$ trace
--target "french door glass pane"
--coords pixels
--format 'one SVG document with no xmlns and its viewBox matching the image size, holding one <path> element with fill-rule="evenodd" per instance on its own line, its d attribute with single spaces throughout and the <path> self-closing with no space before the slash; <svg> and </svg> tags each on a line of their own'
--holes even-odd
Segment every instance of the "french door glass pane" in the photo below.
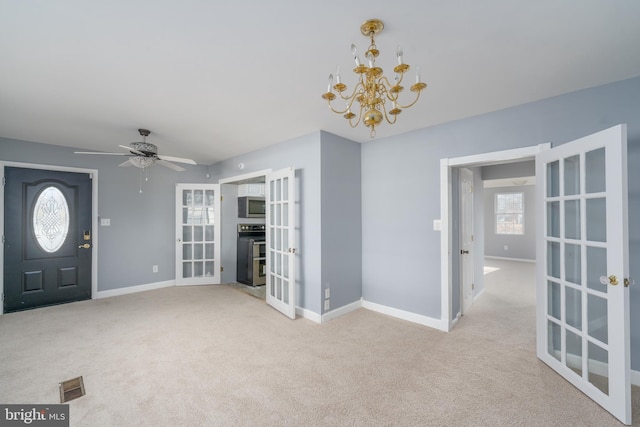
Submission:
<svg viewBox="0 0 640 427">
<path fill-rule="evenodd" d="M 608 332 L 607 301 L 606 299 L 590 293 L 587 298 L 588 328 L 588 335 L 606 344 L 608 343 Z"/>
<path fill-rule="evenodd" d="M 193 255 L 192 246 L 191 244 L 183 244 L 183 260 L 187 261 L 188 260 L 192 260 Z"/>
<path fill-rule="evenodd" d="M 205 190 L 205 206 L 214 206 L 214 190 Z"/>
<path fill-rule="evenodd" d="M 194 259 L 199 260 L 203 259 L 203 245 L 201 244 L 194 244 Z"/>
<path fill-rule="evenodd" d="M 560 278 L 560 242 L 547 242 L 547 274 L 552 277 Z"/>
<path fill-rule="evenodd" d="M 191 190 L 183 190 L 183 204 L 184 206 L 188 206 L 192 205 L 193 196 Z"/>
<path fill-rule="evenodd" d="M 582 376 L 582 337 L 568 330 L 566 332 L 566 365 L 580 376 Z"/>
<path fill-rule="evenodd" d="M 606 199 L 604 198 L 586 199 L 586 218 L 587 240 L 595 242 L 606 242 Z"/>
<path fill-rule="evenodd" d="M 585 158 L 585 181 L 586 193 L 606 192 L 605 173 L 605 148 L 603 147 L 586 153 Z"/>
<path fill-rule="evenodd" d="M 214 261 L 206 261 L 205 264 L 205 275 L 208 277 L 210 277 L 214 275 Z"/>
<path fill-rule="evenodd" d="M 607 252 L 606 248 L 594 247 L 589 246 L 586 248 L 587 264 L 587 288 L 606 293 L 608 292 L 608 285 L 600 283 L 600 277 L 606 274 L 607 268 Z"/>
<path fill-rule="evenodd" d="M 579 330 L 583 329 L 582 328 L 582 292 L 567 286 L 565 286 L 565 305 L 566 323 L 571 326 Z"/>
<path fill-rule="evenodd" d="M 192 240 L 192 227 L 190 226 L 183 226 L 183 235 L 182 240 L 185 242 L 191 242 Z"/>
<path fill-rule="evenodd" d="M 194 262 L 194 277 L 203 277 L 203 262 Z"/>
<path fill-rule="evenodd" d="M 589 382 L 595 386 L 605 394 L 609 395 L 608 362 L 608 351 L 589 341 L 588 348 L 588 372 Z"/>
<path fill-rule="evenodd" d="M 214 241 L 214 226 L 210 225 L 206 225 L 208 226 L 205 226 L 205 241 L 210 242 Z"/>
<path fill-rule="evenodd" d="M 578 154 L 564 159 L 564 195 L 575 195 L 580 193 L 580 160 Z"/>
<path fill-rule="evenodd" d="M 204 203 L 203 196 L 203 190 L 194 190 L 194 206 L 199 207 L 203 206 L 203 201 Z"/>
<path fill-rule="evenodd" d="M 193 229 L 194 234 L 193 237 L 193 241 L 195 242 L 199 242 L 203 241 L 203 227 L 201 226 L 194 226 Z"/>
<path fill-rule="evenodd" d="M 183 278 L 189 278 L 193 276 L 192 263 L 190 262 L 183 262 Z"/>
<path fill-rule="evenodd" d="M 580 200 L 566 200 L 565 203 L 565 238 L 572 239 L 580 239 L 581 234 L 580 232 L 581 228 L 580 219 Z"/>
<path fill-rule="evenodd" d="M 205 258 L 208 259 L 214 259 L 214 244 L 210 243 L 206 243 L 208 244 L 205 244 Z"/>
<path fill-rule="evenodd" d="M 566 280 L 575 284 L 581 284 L 581 246 L 572 244 L 565 244 L 565 276 Z"/>
<path fill-rule="evenodd" d="M 548 289 L 547 293 L 548 307 L 547 313 L 552 316 L 557 320 L 561 320 L 561 291 L 560 284 L 552 281 L 548 281 Z"/>
</svg>

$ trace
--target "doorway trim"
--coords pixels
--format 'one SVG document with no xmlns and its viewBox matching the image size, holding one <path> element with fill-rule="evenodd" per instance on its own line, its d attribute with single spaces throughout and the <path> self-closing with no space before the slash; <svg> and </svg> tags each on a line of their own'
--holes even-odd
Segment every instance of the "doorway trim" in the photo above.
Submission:
<svg viewBox="0 0 640 427">
<path fill-rule="evenodd" d="M 20 168 L 79 173 L 85 173 L 89 174 L 92 182 L 92 221 L 93 245 L 92 256 L 91 279 L 91 299 L 96 299 L 98 292 L 98 244 L 99 238 L 98 217 L 98 169 L 91 169 L 61 166 L 5 161 L 0 161 L 0 172 L 4 182 L 5 171 L 5 167 L 15 167 Z M 0 248 L 0 292 L 4 295 L 4 243 Z M 4 227 L 5 223 L 4 218 L 4 185 L 0 185 L 0 198 L 2 201 L 0 212 L 0 232 L 4 235 Z M 0 315 L 4 314 L 4 304 L 0 304 Z"/>
<path fill-rule="evenodd" d="M 453 158 L 444 158 L 440 160 L 440 201 L 441 213 L 440 217 L 441 233 L 441 321 L 445 331 L 450 331 L 458 319 L 451 319 L 452 310 L 453 270 L 453 255 L 452 251 L 453 243 L 453 237 L 451 225 L 453 212 L 452 207 L 452 174 L 453 168 L 478 166 L 486 164 L 497 164 L 507 162 L 523 160 L 530 158 L 534 158 L 537 153 L 551 148 L 551 143 L 544 143 L 535 146 L 485 153 Z"/>
<path fill-rule="evenodd" d="M 244 174 L 220 179 L 218 180 L 218 184 L 224 184 L 237 183 L 245 180 L 258 178 L 263 177 L 272 172 L 272 169 L 266 169 L 258 171 Z"/>
</svg>

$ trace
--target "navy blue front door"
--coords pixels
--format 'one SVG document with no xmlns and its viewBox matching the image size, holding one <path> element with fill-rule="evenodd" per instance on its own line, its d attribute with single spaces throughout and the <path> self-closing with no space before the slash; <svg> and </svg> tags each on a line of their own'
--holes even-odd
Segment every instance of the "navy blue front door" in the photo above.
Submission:
<svg viewBox="0 0 640 427">
<path fill-rule="evenodd" d="M 92 220 L 92 188 L 90 175 L 86 173 L 65 172 L 23 168 L 5 167 L 4 232 L 4 311 L 9 312 L 91 298 Z"/>
</svg>

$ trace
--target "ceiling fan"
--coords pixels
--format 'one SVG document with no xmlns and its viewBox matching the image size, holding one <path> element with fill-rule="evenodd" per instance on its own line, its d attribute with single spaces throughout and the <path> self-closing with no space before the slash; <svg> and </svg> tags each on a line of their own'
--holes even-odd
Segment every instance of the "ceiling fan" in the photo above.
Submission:
<svg viewBox="0 0 640 427">
<path fill-rule="evenodd" d="M 122 167 L 133 166 L 144 169 L 157 163 L 178 172 L 185 171 L 183 167 L 170 163 L 173 162 L 196 165 L 194 160 L 158 154 L 158 150 L 156 145 L 147 142 L 146 138 L 151 132 L 146 129 L 138 129 L 138 131 L 143 138 L 143 142 L 132 142 L 129 146 L 117 145 L 129 151 L 128 153 L 83 152 L 76 151 L 75 154 L 92 154 L 129 156 L 130 158 L 118 166 Z"/>
</svg>

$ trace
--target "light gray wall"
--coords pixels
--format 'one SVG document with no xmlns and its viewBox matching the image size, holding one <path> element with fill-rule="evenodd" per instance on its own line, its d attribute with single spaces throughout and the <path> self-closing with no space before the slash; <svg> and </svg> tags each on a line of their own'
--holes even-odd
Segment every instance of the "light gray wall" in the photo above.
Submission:
<svg viewBox="0 0 640 427">
<path fill-rule="evenodd" d="M 166 281 L 175 279 L 175 184 L 183 182 L 205 182 L 206 167 L 185 165 L 186 171 L 178 173 L 158 165 L 148 168 L 148 180 L 142 183 L 143 194 L 139 193 L 140 169 L 117 167 L 124 159 L 118 156 L 77 155 L 74 148 L 0 138 L 0 160 L 5 161 L 94 169 L 98 170 L 98 213 L 93 213 L 111 220 L 110 227 L 98 227 L 98 290 L 102 291 Z M 158 273 L 152 273 L 152 265 L 159 265 Z"/>
<path fill-rule="evenodd" d="M 481 167 L 482 180 L 487 180 L 535 176 L 535 163 L 534 159 L 529 161 L 515 162 L 504 164 L 485 166 Z"/>
<path fill-rule="evenodd" d="M 496 187 L 484 189 L 484 202 L 486 207 L 485 214 L 485 220 L 483 225 L 485 234 L 485 255 L 488 256 L 510 258 L 528 260 L 535 260 L 536 256 L 536 241 L 535 188 L 534 184 L 524 186 Z M 513 235 L 497 234 L 495 230 L 495 195 L 498 193 L 512 193 L 515 192 L 524 192 L 524 235 Z M 503 248 L 507 246 L 507 251 Z"/>
<path fill-rule="evenodd" d="M 362 291 L 362 234 L 360 144 L 322 131 L 321 152 L 321 170 L 322 175 L 321 188 L 322 274 L 322 296 L 324 301 L 324 290 L 330 287 L 330 310 L 361 300 Z"/>
<path fill-rule="evenodd" d="M 426 128 L 398 136 L 375 140 L 362 145 L 363 295 L 365 300 L 435 318 L 440 318 L 440 233 L 432 230 L 431 221 L 440 216 L 440 191 L 439 162 L 441 158 L 450 158 L 536 145 L 547 142 L 562 144 L 621 123 L 628 124 L 629 176 L 629 198 L 631 277 L 640 277 L 640 222 L 633 220 L 640 215 L 640 144 L 640 78 L 634 78 L 458 121 Z M 631 288 L 632 368 L 640 370 L 640 309 L 640 286 Z M 424 227 L 408 231 L 407 224 L 423 223 Z"/>
<path fill-rule="evenodd" d="M 297 305 L 315 313 L 321 313 L 321 279 L 322 275 L 321 264 L 321 158 L 321 132 L 316 132 L 311 134 L 273 145 L 269 147 L 219 162 L 210 166 L 211 182 L 217 183 L 219 179 L 232 177 L 268 169 L 277 170 L 289 167 L 295 168 L 296 191 L 297 253 L 296 259 Z M 228 230 L 223 216 L 223 229 L 229 240 Z M 239 163 L 244 163 L 244 169 L 237 168 Z M 235 269 L 235 262 L 230 268 Z"/>
</svg>

